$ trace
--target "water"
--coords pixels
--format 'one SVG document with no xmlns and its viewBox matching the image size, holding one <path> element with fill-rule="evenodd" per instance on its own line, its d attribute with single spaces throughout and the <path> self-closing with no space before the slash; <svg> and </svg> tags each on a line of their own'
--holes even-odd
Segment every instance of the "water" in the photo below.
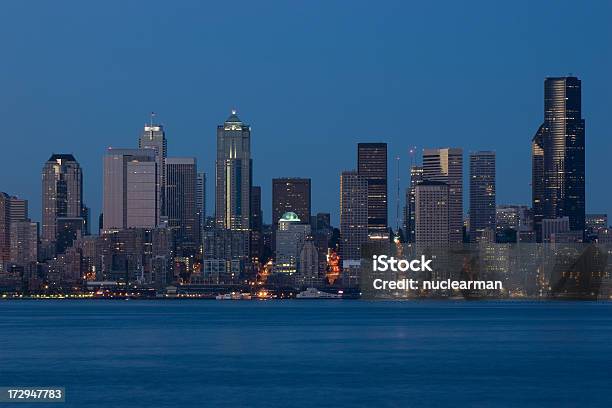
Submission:
<svg viewBox="0 0 612 408">
<path fill-rule="evenodd" d="M 610 406 L 612 377 L 612 302 L 454 302 L 446 301 L 394 302 L 328 301 L 217 302 L 213 301 L 0 301 L 0 385 L 65 386 L 67 398 L 66 407 L 195 407 L 206 406 L 237 407 L 348 406 L 383 407 L 430 406 L 534 406 Z"/>
</svg>

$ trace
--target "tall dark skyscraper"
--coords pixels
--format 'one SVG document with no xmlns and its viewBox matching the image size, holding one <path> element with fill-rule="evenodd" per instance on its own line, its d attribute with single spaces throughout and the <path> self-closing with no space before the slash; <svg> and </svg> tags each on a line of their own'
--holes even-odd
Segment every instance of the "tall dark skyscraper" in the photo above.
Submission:
<svg viewBox="0 0 612 408">
<path fill-rule="evenodd" d="M 368 235 L 370 239 L 379 239 L 388 236 L 388 201 L 387 178 L 387 143 L 358 143 L 358 166 L 357 171 L 359 175 L 367 180 L 368 186 Z"/>
<path fill-rule="evenodd" d="M 441 182 L 447 184 L 448 188 L 448 203 L 447 207 L 449 212 L 448 223 L 450 229 L 449 234 L 449 244 L 459 244 L 463 242 L 463 150 L 460 148 L 439 148 L 437 149 L 424 149 L 423 154 L 423 180 Z"/>
<path fill-rule="evenodd" d="M 544 122 L 532 142 L 532 148 L 539 145 L 533 152 L 533 195 L 534 213 L 537 212 L 537 207 L 541 205 L 542 219 L 551 219 L 569 217 L 570 231 L 584 231 L 585 221 L 585 124 L 581 110 L 581 81 L 575 77 L 546 78 L 544 85 Z M 540 170 L 536 152 L 542 156 L 542 166 Z M 543 200 L 539 204 L 536 200 Z"/>
<path fill-rule="evenodd" d="M 487 230 L 494 237 L 496 221 L 496 153 L 488 150 L 470 153 L 470 241 L 475 242 L 481 238 Z"/>
<path fill-rule="evenodd" d="M 303 223 L 309 223 L 311 212 L 311 180 L 307 178 L 275 178 L 272 182 L 272 222 L 276 229 L 280 218 L 287 212 L 294 212 Z"/>
<path fill-rule="evenodd" d="M 42 243 L 43 257 L 53 257 L 59 232 L 58 225 L 62 218 L 72 219 L 83 218 L 82 226 L 86 226 L 83 216 L 84 207 L 82 198 L 83 182 L 81 167 L 72 154 L 53 154 L 45 164 L 42 171 Z"/>
<path fill-rule="evenodd" d="M 251 203 L 250 208 L 251 214 L 250 223 L 251 221 L 250 244 L 250 256 L 251 260 L 254 265 L 258 264 L 261 260 L 263 252 L 263 215 L 261 205 L 261 186 L 252 186 L 251 191 L 251 198 L 250 196 Z"/>
<path fill-rule="evenodd" d="M 166 215 L 168 219 L 168 225 L 175 231 L 174 235 L 178 242 L 185 242 L 196 243 L 199 238 L 199 226 L 198 213 L 196 205 L 197 177 L 197 168 L 196 159 L 188 157 L 182 158 L 169 157 L 165 159 L 166 166 L 165 173 L 166 177 L 165 186 L 165 191 Z"/>
<path fill-rule="evenodd" d="M 217 127 L 216 185 L 216 205 L 215 209 L 216 215 L 216 223 L 218 228 L 240 231 L 248 231 L 250 226 L 250 197 L 252 182 L 252 164 L 250 146 L 251 127 L 240 120 L 233 110 L 225 122 Z"/>
</svg>

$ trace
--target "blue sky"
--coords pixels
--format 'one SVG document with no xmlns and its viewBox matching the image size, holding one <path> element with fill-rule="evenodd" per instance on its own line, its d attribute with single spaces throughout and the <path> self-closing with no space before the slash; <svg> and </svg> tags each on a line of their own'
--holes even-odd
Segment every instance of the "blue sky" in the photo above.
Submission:
<svg viewBox="0 0 612 408">
<path fill-rule="evenodd" d="M 460 146 L 466 151 L 492 149 L 498 154 L 498 203 L 528 203 L 530 199 L 530 140 L 543 118 L 543 78 L 573 73 L 583 80 L 583 115 L 586 120 L 587 154 L 587 212 L 612 212 L 612 193 L 608 185 L 608 157 L 612 148 L 611 129 L 605 125 L 611 114 L 612 74 L 612 2 L 519 1 L 515 2 L 413 2 L 399 1 L 217 2 L 149 0 L 92 2 L 74 1 L 4 2 L 0 7 L 0 112 L 3 158 L 0 162 L 0 190 L 29 199 L 32 219 L 40 219 L 40 170 L 52 152 L 72 152 L 84 167 L 86 200 L 96 218 L 102 202 L 102 156 L 107 146 L 133 147 L 150 111 L 158 112 L 158 119 L 166 126 L 170 156 L 197 156 L 201 168 L 208 173 L 209 214 L 213 212 L 215 129 L 233 107 L 251 127 L 255 185 L 262 185 L 264 216 L 270 222 L 271 178 L 282 176 L 312 177 L 314 211 L 330 212 L 338 223 L 339 172 L 356 166 L 356 143 L 362 141 L 388 141 L 390 157 L 402 158 L 402 191 L 408 180 L 408 147 Z M 390 220 L 395 220 L 395 185 L 390 190 Z M 395 164 L 390 162 L 390 177 L 395 178 Z"/>
</svg>

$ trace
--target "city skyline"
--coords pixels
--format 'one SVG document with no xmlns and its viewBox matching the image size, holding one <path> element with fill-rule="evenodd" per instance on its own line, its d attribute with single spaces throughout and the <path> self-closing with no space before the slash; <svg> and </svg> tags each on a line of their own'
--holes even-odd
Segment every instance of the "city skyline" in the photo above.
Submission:
<svg viewBox="0 0 612 408">
<path fill-rule="evenodd" d="M 406 204 L 406 190 L 410 185 L 410 162 L 407 160 L 414 160 L 417 166 L 422 168 L 424 154 L 425 157 L 433 151 L 456 148 L 462 150 L 462 155 L 463 159 L 461 164 L 462 174 L 461 178 L 463 186 L 461 196 L 463 201 L 462 210 L 463 217 L 469 215 L 470 191 L 470 159 L 471 155 L 481 152 L 471 149 L 466 149 L 460 143 L 455 146 L 441 146 L 433 147 L 431 144 L 424 147 L 415 146 L 411 147 L 406 151 L 404 156 L 399 155 L 394 152 L 387 153 L 389 157 L 400 157 L 400 178 L 401 182 L 399 198 L 400 202 L 400 208 L 404 208 Z M 501 201 L 497 199 L 498 204 L 526 205 L 532 206 L 532 182 L 531 166 L 533 166 L 533 145 L 534 137 L 533 135 L 528 139 L 529 153 L 529 178 L 524 185 L 521 180 L 514 183 L 523 186 L 524 193 L 529 196 L 519 200 L 511 200 Z M 395 205 L 397 197 L 395 189 L 395 185 L 397 173 L 396 163 L 392 160 L 387 160 L 387 195 L 389 199 L 388 206 L 388 220 L 395 219 Z M 270 203 L 269 208 L 273 206 L 273 188 L 265 188 L 266 185 L 273 186 L 275 180 L 295 179 L 300 180 L 308 180 L 313 191 L 316 191 L 316 185 L 313 186 L 312 180 L 307 174 L 300 176 L 283 175 L 279 173 L 279 176 L 267 181 L 261 189 L 267 193 L 262 192 L 262 198 L 267 199 Z M 330 213 L 332 218 L 332 224 L 340 226 L 340 217 L 338 205 L 328 198 L 325 205 L 319 208 L 311 207 L 311 215 L 318 213 Z M 84 193 L 80 200 L 83 206 L 88 205 L 82 210 L 89 210 L 89 207 L 94 208 L 100 208 L 99 212 L 91 212 L 89 215 L 91 220 L 92 232 L 97 229 L 97 221 L 98 217 L 103 211 L 103 194 L 101 194 L 101 201 L 98 203 L 89 200 Z M 6 189 L 6 193 L 14 195 L 22 199 L 28 200 L 30 207 L 30 217 L 33 221 L 41 222 L 41 229 L 43 225 L 40 211 L 37 212 L 39 197 L 37 201 L 25 196 L 19 191 L 10 191 Z M 215 185 L 207 184 L 205 194 L 207 212 L 206 217 L 215 217 Z M 139 150 L 140 140 L 137 135 L 135 139 L 137 143 L 130 145 L 129 141 L 122 147 L 108 147 L 107 153 L 113 151 L 126 151 L 135 152 Z M 356 153 L 359 152 L 359 145 L 387 145 L 384 141 L 369 142 L 363 141 L 355 142 L 349 147 L 354 151 L 349 153 L 347 146 L 347 155 L 352 155 L 356 157 Z M 272 211 L 262 208 L 263 214 L 263 220 L 265 224 L 274 225 Z M 80 163 L 77 154 L 70 152 L 52 152 L 50 157 L 59 156 L 69 156 L 76 161 L 78 166 Z M 206 174 L 206 177 L 214 179 L 214 170 L 211 177 L 210 172 L 204 170 L 202 166 L 198 165 L 197 172 Z M 587 198 L 586 213 L 609 213 L 606 211 L 597 211 L 589 209 L 588 198 L 589 192 L 587 188 Z M 81 177 L 84 183 L 88 183 L 87 174 L 87 170 L 80 166 Z M 150 123 L 144 126 L 145 130 L 151 126 L 162 129 L 162 133 L 165 125 Z M 160 195 L 160 201 L 155 205 L 158 205 L 159 217 L 163 211 L 161 199 L 164 195 Z M 236 117 L 238 113 L 236 109 L 230 109 L 230 117 Z M 173 153 L 171 149 L 172 140 L 170 136 L 170 157 L 180 157 Z M 492 152 L 497 158 L 501 154 L 493 149 L 485 150 Z M 338 176 L 344 171 L 348 170 L 352 167 L 348 165 L 346 169 L 339 169 Z M 498 181 L 496 185 L 496 189 L 505 189 Z M 588 167 L 588 158 L 589 152 L 587 148 L 585 161 Z M 388 227 L 394 227 L 393 223 L 387 221 Z M 586 184 L 588 185 L 589 176 L 587 171 Z M 338 186 L 337 196 L 336 199 L 339 198 L 340 191 Z M 164 141 L 164 149 L 166 149 L 166 144 L 168 137 Z M 354 168 L 356 168 L 358 160 L 355 159 Z M 103 186 L 103 176 L 99 184 Z M 192 157 L 197 160 L 197 155 L 193 155 Z M 160 167 L 165 170 L 165 164 Z M 317 195 L 311 192 L 311 196 Z M 254 187 L 257 183 L 253 181 Z M 204 166 L 207 169 L 211 166 Z M 590 134 L 586 140 L 590 139 Z M 250 131 L 250 122 L 248 125 Z M 251 139 L 251 145 L 254 143 Z M 612 202 L 609 206 L 612 208 Z M 225 122 L 221 120 L 217 122 Z M 268 196 L 264 197 L 266 193 Z"/>
<path fill-rule="evenodd" d="M 610 3 L 580 8 L 563 1 L 554 5 L 529 2 L 493 6 L 489 3 L 449 4 L 442 8 L 433 5 L 390 2 L 384 7 L 358 3 L 348 9 L 340 3 L 325 4 L 325 14 L 315 2 L 296 9 L 283 4 L 270 10 L 240 1 L 229 4 L 189 4 L 170 9 L 155 0 L 142 7 L 119 8 L 118 4 L 62 6 L 42 4 L 32 10 L 21 3 L 6 6 L 7 23 L 0 29 L 5 38 L 14 38 L 3 48 L 9 57 L 0 69 L 0 83 L 4 91 L 0 103 L 5 150 L 18 153 L 4 159 L 0 179 L 3 189 L 30 200 L 32 215 L 39 221 L 39 165 L 53 153 L 73 152 L 85 172 L 84 198 L 94 217 L 100 212 L 102 171 L 100 155 L 108 146 L 125 147 L 139 136 L 152 110 L 158 113 L 156 121 L 166 125 L 169 156 L 195 156 L 207 175 L 214 175 L 214 128 L 234 107 L 253 128 L 252 157 L 261 163 L 254 168 L 253 184 L 262 186 L 262 206 L 266 223 L 270 222 L 270 179 L 283 176 L 312 178 L 312 212 L 329 211 L 337 226 L 339 208 L 326 200 L 337 192 L 336 174 L 354 167 L 353 142 L 388 142 L 389 163 L 400 153 L 404 170 L 401 192 L 408 185 L 409 146 L 432 147 L 461 145 L 466 152 L 491 149 L 498 153 L 498 201 L 530 204 L 530 147 L 519 141 L 531 138 L 543 119 L 542 78 L 573 73 L 583 80 L 583 116 L 588 123 L 587 160 L 588 211 L 612 213 L 612 194 L 595 186 L 604 185 L 606 176 L 597 168 L 612 148 L 606 122 L 612 90 L 612 56 L 608 51 Z M 395 220 L 395 188 L 389 188 L 389 220 Z M 244 54 L 243 63 L 237 64 L 229 58 L 218 58 L 231 50 Z M 292 156 L 296 151 L 317 154 L 317 163 Z M 112 32 L 101 32 L 97 27 L 114 20 Z M 551 25 L 574 28 L 555 30 L 556 41 L 550 42 Z M 19 156 L 26 154 L 33 165 L 22 167 Z M 19 177 L 12 177 L 10 169 L 25 167 Z M 213 181 L 209 177 L 208 198 L 212 198 Z M 394 179 L 395 165 L 387 173 Z M 275 166 L 265 164 L 274 157 Z M 214 206 L 208 201 L 209 215 Z"/>
</svg>

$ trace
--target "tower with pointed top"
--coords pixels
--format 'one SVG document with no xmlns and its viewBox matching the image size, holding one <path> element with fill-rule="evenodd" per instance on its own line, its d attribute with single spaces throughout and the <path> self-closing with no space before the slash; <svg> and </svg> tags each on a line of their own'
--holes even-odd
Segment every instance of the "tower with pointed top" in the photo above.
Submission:
<svg viewBox="0 0 612 408">
<path fill-rule="evenodd" d="M 239 231 L 248 231 L 250 227 L 250 197 L 252 182 L 252 163 L 250 147 L 250 139 L 251 129 L 249 125 L 242 122 L 237 115 L 235 110 L 232 110 L 230 115 L 225 122 L 217 127 L 216 185 L 215 210 L 217 228 Z"/>
</svg>

